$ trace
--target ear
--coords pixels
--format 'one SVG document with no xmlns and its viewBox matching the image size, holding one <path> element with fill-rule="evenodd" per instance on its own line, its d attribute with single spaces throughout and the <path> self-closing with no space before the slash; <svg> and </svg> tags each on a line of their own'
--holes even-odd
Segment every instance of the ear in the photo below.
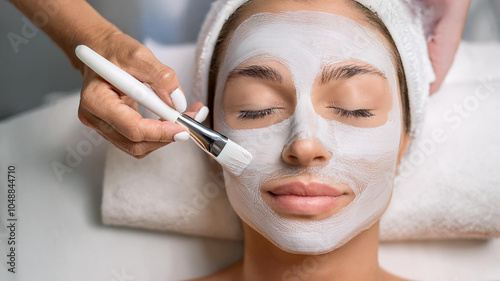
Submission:
<svg viewBox="0 0 500 281">
<path fill-rule="evenodd" d="M 401 139 L 401 141 L 398 154 L 397 162 L 397 166 L 399 166 L 401 158 L 405 153 L 411 140 L 410 134 L 404 133 Z"/>
</svg>

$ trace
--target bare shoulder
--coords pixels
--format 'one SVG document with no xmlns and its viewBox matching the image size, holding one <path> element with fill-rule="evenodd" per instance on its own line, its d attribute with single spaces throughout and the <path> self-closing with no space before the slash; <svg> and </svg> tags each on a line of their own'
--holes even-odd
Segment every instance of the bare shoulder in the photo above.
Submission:
<svg viewBox="0 0 500 281">
<path fill-rule="evenodd" d="M 238 280 L 238 278 L 241 272 L 242 266 L 242 260 L 240 260 L 232 265 L 220 271 L 207 276 L 195 279 L 189 280 L 187 281 L 229 281 Z"/>
</svg>

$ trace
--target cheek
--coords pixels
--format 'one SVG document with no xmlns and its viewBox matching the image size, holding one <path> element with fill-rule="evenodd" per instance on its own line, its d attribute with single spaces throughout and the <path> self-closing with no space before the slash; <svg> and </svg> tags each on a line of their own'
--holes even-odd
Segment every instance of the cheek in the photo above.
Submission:
<svg viewBox="0 0 500 281">
<path fill-rule="evenodd" d="M 234 130 L 223 124 L 221 124 L 222 133 L 228 137 L 233 141 L 239 144 L 249 151 L 254 156 L 250 164 L 240 176 L 236 177 L 229 175 L 233 179 L 233 183 L 238 181 L 240 186 L 251 189 L 256 189 L 265 181 L 278 176 L 279 171 L 291 168 L 282 161 L 281 154 L 290 134 L 291 123 L 290 119 L 268 127 L 248 130 Z"/>
</svg>

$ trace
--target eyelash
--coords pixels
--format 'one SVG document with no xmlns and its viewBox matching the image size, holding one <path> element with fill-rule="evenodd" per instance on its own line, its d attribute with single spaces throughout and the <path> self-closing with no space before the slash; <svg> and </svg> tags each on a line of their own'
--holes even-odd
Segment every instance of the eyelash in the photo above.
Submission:
<svg viewBox="0 0 500 281">
<path fill-rule="evenodd" d="M 335 110 L 341 117 L 346 117 L 363 118 L 372 117 L 375 115 L 368 110 L 364 109 L 353 110 L 353 111 L 342 109 L 343 108 L 329 107 Z"/>
<path fill-rule="evenodd" d="M 331 107 L 333 109 L 342 117 L 344 117 L 365 118 L 374 116 L 374 114 L 365 109 L 361 109 L 350 111 L 351 110 L 346 110 L 341 108 Z M 275 112 L 276 108 L 270 108 L 268 109 L 256 111 L 241 111 L 239 116 L 238 117 L 238 118 L 243 119 L 255 119 L 262 118 L 266 116 L 270 115 Z"/>
<path fill-rule="evenodd" d="M 239 116 L 238 117 L 238 118 L 243 119 L 255 119 L 262 118 L 266 116 L 270 115 L 275 112 L 276 108 L 270 108 L 268 109 L 256 111 L 241 111 Z"/>
</svg>

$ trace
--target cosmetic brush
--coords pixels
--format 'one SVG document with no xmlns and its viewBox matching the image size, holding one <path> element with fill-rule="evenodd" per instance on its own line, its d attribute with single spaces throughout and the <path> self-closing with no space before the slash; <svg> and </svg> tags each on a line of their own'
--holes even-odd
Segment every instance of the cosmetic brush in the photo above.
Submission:
<svg viewBox="0 0 500 281">
<path fill-rule="evenodd" d="M 119 90 L 130 97 L 143 106 L 164 119 L 181 125 L 188 129 L 191 139 L 202 149 L 229 171 L 235 175 L 240 175 L 243 171 L 250 163 L 252 159 L 252 155 L 245 149 L 221 134 L 204 126 L 185 114 L 181 114 L 164 103 L 152 89 L 141 82 L 85 45 L 78 45 L 75 50 L 76 56 L 91 69 Z"/>
</svg>

